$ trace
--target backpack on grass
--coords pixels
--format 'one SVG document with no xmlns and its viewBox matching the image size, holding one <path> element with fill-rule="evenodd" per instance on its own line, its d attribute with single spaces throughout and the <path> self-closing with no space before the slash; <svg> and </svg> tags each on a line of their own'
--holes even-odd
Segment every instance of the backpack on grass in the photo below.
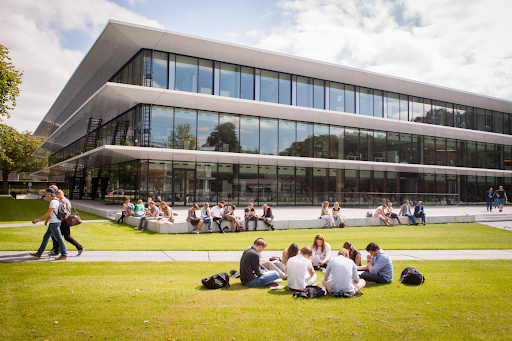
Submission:
<svg viewBox="0 0 512 341">
<path fill-rule="evenodd" d="M 216 274 L 208 278 L 203 278 L 201 281 L 204 287 L 208 288 L 209 289 L 218 289 L 228 285 L 229 288 L 229 276 L 227 273 L 223 272 L 223 273 Z"/>
<path fill-rule="evenodd" d="M 326 295 L 326 291 L 322 288 L 317 286 L 308 286 L 300 291 L 298 291 L 293 293 L 293 297 L 296 298 L 300 297 L 309 299 L 322 297 Z"/>
<path fill-rule="evenodd" d="M 408 267 L 403 270 L 401 275 L 400 278 L 400 282 L 404 284 L 409 284 L 418 285 L 422 284 L 425 280 L 425 278 L 417 269 L 410 267 Z"/>
</svg>

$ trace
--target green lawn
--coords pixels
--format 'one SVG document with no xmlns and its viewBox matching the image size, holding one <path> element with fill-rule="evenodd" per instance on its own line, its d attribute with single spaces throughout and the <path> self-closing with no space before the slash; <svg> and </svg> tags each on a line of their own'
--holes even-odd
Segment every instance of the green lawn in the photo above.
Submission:
<svg viewBox="0 0 512 341">
<path fill-rule="evenodd" d="M 222 263 L 181 262 L 161 263 L 51 263 L 47 262 L 0 264 L 0 315 L 1 319 L 0 340 L 276 340 L 507 340 L 512 333 L 510 318 L 512 311 L 512 263 L 508 261 L 493 261 L 492 265 L 487 261 L 395 261 L 395 281 L 389 285 L 374 285 L 363 289 L 364 296 L 352 299 L 326 297 L 312 300 L 296 299 L 287 290 L 250 289 L 243 287 L 238 279 L 231 279 L 231 287 L 213 291 L 202 288 L 200 278 L 239 267 L 236 262 Z M 405 266 L 415 266 L 426 276 L 426 282 L 420 286 L 404 286 L 397 281 L 400 273 Z"/>
<path fill-rule="evenodd" d="M 194 235 L 182 234 L 163 234 L 135 231 L 132 226 L 110 222 L 99 222 L 97 223 L 85 223 L 72 228 L 72 235 L 88 250 L 243 250 L 252 244 L 256 238 L 261 236 L 267 240 L 269 250 L 282 250 L 295 241 L 300 247 L 312 244 L 316 234 L 321 233 L 334 250 L 340 249 L 345 241 L 349 240 L 358 248 L 364 250 L 368 242 L 375 241 L 384 249 L 432 249 L 512 249 L 512 232 L 476 223 L 432 224 L 414 226 L 406 225 L 390 228 L 383 226 L 361 227 L 349 227 L 342 229 L 308 229 L 230 233 L 223 235 L 218 233 Z M 13 250 L 24 251 L 37 249 L 46 230 L 46 226 L 28 226 L 24 227 L 0 228 L 0 251 Z M 70 250 L 74 249 L 73 245 L 67 244 Z"/>
<path fill-rule="evenodd" d="M 2 213 L 0 216 L 0 224 L 15 223 L 26 223 L 42 216 L 48 211 L 49 206 L 49 202 L 43 200 L 25 199 L 16 200 L 9 196 L 0 196 L 0 207 L 2 207 Z M 78 211 L 82 220 L 92 220 L 105 219 L 101 217 L 90 213 Z"/>
</svg>

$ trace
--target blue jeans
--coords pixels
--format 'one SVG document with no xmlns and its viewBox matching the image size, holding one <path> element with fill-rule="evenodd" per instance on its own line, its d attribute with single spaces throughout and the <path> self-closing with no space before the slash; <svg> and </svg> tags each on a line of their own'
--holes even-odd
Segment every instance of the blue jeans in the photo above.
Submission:
<svg viewBox="0 0 512 341">
<path fill-rule="evenodd" d="M 422 213 L 418 213 L 418 214 L 414 216 L 417 218 L 422 218 L 422 223 L 426 223 L 425 214 L 424 212 L 420 212 Z"/>
<path fill-rule="evenodd" d="M 208 223 L 208 230 L 210 231 L 212 228 L 212 219 L 209 217 L 204 217 L 206 218 L 201 218 L 204 223 Z"/>
<path fill-rule="evenodd" d="M 375 274 L 368 271 L 364 271 L 360 276 L 360 278 L 364 279 L 366 281 L 370 281 L 378 283 L 387 284 L 392 282 L 390 282 L 386 281 L 383 276 L 379 275 L 380 274 Z"/>
<path fill-rule="evenodd" d="M 265 271 L 267 272 L 261 274 L 263 275 L 259 277 L 254 277 L 256 278 L 245 286 L 252 287 L 261 287 L 273 282 L 279 278 L 279 276 L 278 272 L 274 271 Z"/>
<path fill-rule="evenodd" d="M 416 220 L 414 216 L 410 214 L 406 213 L 406 216 L 409 217 L 412 223 L 412 224 L 416 224 Z"/>
<path fill-rule="evenodd" d="M 61 255 L 66 256 L 67 256 L 67 250 L 61 233 L 60 228 L 61 222 L 56 222 L 58 223 L 50 223 L 45 234 L 44 235 L 41 245 L 38 251 L 37 252 L 38 255 L 42 255 L 45 250 L 50 237 L 53 233 L 53 235 L 58 242 Z"/>
<path fill-rule="evenodd" d="M 493 204 L 493 200 L 492 198 L 488 198 L 487 201 L 487 210 L 491 211 L 492 213 Z"/>
</svg>

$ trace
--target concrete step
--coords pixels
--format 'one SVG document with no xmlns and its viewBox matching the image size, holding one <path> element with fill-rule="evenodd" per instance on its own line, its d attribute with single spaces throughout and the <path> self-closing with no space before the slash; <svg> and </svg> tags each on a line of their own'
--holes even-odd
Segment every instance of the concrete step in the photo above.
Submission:
<svg viewBox="0 0 512 341">
<path fill-rule="evenodd" d="M 512 221 L 512 214 L 506 214 L 497 212 L 495 213 L 483 214 L 479 215 L 475 215 L 475 221 L 478 222 L 483 222 L 504 221 Z"/>
</svg>

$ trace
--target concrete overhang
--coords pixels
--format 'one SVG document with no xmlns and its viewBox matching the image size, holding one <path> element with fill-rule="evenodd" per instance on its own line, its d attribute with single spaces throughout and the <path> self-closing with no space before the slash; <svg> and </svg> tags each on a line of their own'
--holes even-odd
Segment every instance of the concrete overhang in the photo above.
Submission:
<svg viewBox="0 0 512 341">
<path fill-rule="evenodd" d="M 53 105 L 34 133 L 36 137 L 47 138 L 66 122 L 71 115 L 79 108 L 96 92 L 138 51 L 142 48 L 152 49 L 277 71 L 393 92 L 486 109 L 512 113 L 512 102 L 501 99 L 385 75 L 335 64 L 317 61 L 235 44 L 197 37 L 180 33 L 110 20 L 77 68 Z"/>
<path fill-rule="evenodd" d="M 101 118 L 105 123 L 139 103 L 178 107 L 184 108 L 271 118 L 275 118 L 336 125 L 411 134 L 424 135 L 437 137 L 466 139 L 467 130 L 463 129 L 404 121 L 400 121 L 354 114 L 256 101 L 162 89 L 114 83 L 106 83 L 94 94 L 60 127 L 34 152 L 33 156 L 46 157 L 56 152 L 86 134 L 87 126 L 87 120 L 91 117 Z M 508 145 L 512 145 L 512 135 L 495 134 L 487 132 L 475 131 L 470 131 L 471 135 L 469 139 L 473 141 L 493 143 Z"/>
<path fill-rule="evenodd" d="M 386 171 L 416 173 L 429 173 L 453 175 L 472 175 L 483 176 L 508 177 L 512 176 L 512 171 L 426 165 L 379 162 L 344 160 L 298 157 L 285 157 L 281 156 L 220 152 L 183 150 L 173 149 L 106 145 L 87 152 L 34 173 L 33 175 L 53 176 L 64 174 L 70 171 L 74 171 L 76 166 L 81 167 L 94 168 L 134 160 L 168 161 L 237 164 L 290 167 L 307 167 L 340 169 Z"/>
</svg>

